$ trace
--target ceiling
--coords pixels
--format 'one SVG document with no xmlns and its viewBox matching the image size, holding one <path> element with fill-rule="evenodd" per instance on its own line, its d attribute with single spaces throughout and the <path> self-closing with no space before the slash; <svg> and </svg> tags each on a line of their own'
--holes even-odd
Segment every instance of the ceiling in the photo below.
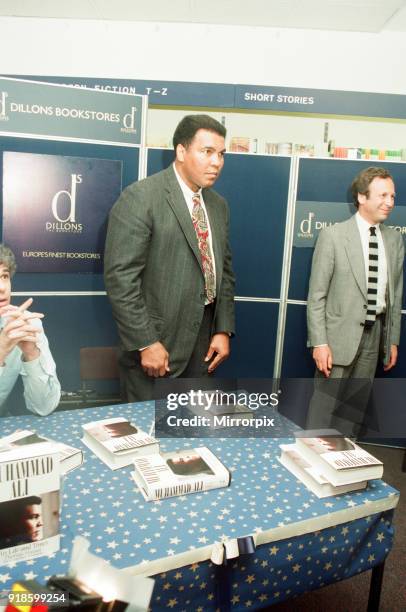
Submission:
<svg viewBox="0 0 406 612">
<path fill-rule="evenodd" d="M 179 0 L 4 0 L 0 0 L 0 16 L 15 17 L 26 17 L 131 21 L 198 23 L 273 27 L 376 32 L 387 30 L 406 31 L 406 0 L 248 0 Z"/>
</svg>

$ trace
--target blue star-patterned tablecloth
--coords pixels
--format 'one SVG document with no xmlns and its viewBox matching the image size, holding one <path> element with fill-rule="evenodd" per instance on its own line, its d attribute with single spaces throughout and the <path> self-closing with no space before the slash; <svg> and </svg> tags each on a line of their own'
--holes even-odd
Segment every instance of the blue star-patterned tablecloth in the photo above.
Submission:
<svg viewBox="0 0 406 612">
<path fill-rule="evenodd" d="M 43 584 L 52 573 L 65 574 L 68 568 L 73 537 L 84 535 L 91 543 L 90 550 L 118 567 L 140 566 L 146 573 L 157 575 L 152 602 L 152 610 L 225 610 L 224 596 L 229 588 L 232 610 L 257 609 L 371 568 L 385 558 L 392 543 L 391 510 L 397 503 L 397 491 L 379 479 L 371 482 L 366 490 L 345 495 L 321 499 L 316 498 L 277 461 L 280 443 L 290 441 L 285 439 L 167 439 L 160 442 L 163 450 L 208 445 L 232 472 L 231 487 L 154 502 L 145 502 L 130 476 L 131 466 L 113 472 L 81 443 L 82 424 L 103 418 L 122 416 L 130 419 L 147 432 L 153 421 L 153 403 L 136 404 L 60 412 L 45 418 L 26 416 L 0 419 L 1 436 L 22 428 L 32 429 L 46 436 L 82 448 L 85 460 L 82 466 L 67 475 L 63 484 L 63 503 L 61 519 L 61 549 L 55 555 L 0 568 L 0 590 L 9 589 L 16 578 L 35 579 Z M 254 554 L 229 562 L 225 579 L 208 559 L 213 543 L 253 534 L 258 545 Z"/>
</svg>

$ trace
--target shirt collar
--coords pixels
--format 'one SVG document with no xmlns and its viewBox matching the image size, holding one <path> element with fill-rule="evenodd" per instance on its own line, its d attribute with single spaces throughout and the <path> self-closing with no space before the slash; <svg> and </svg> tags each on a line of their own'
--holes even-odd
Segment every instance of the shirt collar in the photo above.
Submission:
<svg viewBox="0 0 406 612">
<path fill-rule="evenodd" d="M 380 230 L 379 227 L 380 227 L 380 223 L 372 225 L 367 221 L 360 215 L 359 211 L 357 211 L 356 215 L 355 215 L 358 227 L 360 231 L 361 232 L 365 232 L 363 233 L 369 232 L 370 227 L 375 227 L 377 231 L 378 234 Z"/>
<path fill-rule="evenodd" d="M 198 193 L 201 195 L 202 191 L 202 187 L 196 192 L 190 189 L 190 187 L 186 184 L 177 171 L 175 163 L 173 163 L 173 167 L 175 175 L 177 179 L 181 189 L 185 197 L 190 199 L 196 194 L 194 193 Z"/>
</svg>

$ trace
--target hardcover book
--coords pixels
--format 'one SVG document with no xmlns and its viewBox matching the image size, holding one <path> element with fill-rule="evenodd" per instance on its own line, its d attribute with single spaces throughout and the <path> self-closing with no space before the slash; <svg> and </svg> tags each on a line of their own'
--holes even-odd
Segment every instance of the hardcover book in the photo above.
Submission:
<svg viewBox="0 0 406 612">
<path fill-rule="evenodd" d="M 36 450 L 37 445 L 42 445 L 45 443 L 52 443 L 59 452 L 60 468 L 61 474 L 65 474 L 78 467 L 83 463 L 83 454 L 81 450 L 70 446 L 60 442 L 56 442 L 45 437 L 39 435 L 35 432 L 28 430 L 19 430 L 6 437 L 0 439 L 0 460 L 3 452 L 28 446 L 32 449 Z M 37 449 L 41 452 L 41 446 Z"/>
<path fill-rule="evenodd" d="M 304 436 L 302 432 L 296 436 L 297 449 L 313 466 L 318 468 L 328 481 L 335 486 L 354 483 L 366 480 L 381 478 L 383 471 L 383 463 L 374 457 L 351 440 L 340 435 L 332 430 L 332 436 L 324 430 L 323 435 L 310 437 Z M 314 432 L 304 432 L 308 434 Z"/>
<path fill-rule="evenodd" d="M 368 482 L 364 481 L 345 485 L 334 486 L 326 479 L 318 468 L 312 466 L 300 453 L 297 448 L 296 444 L 291 444 L 285 445 L 280 445 L 282 452 L 279 462 L 287 469 L 313 493 L 320 498 L 337 495 L 366 488 Z"/>
<path fill-rule="evenodd" d="M 199 447 L 135 458 L 133 478 L 144 497 L 146 501 L 152 501 L 174 496 L 205 491 L 216 488 L 227 487 L 230 483 L 231 476 L 229 471 L 208 447 Z"/>
<path fill-rule="evenodd" d="M 0 453 L 0 566 L 6 564 L 51 554 L 57 551 L 59 547 L 60 475 L 59 457 L 54 445 L 49 443 L 44 443 L 34 448 L 30 446 L 18 448 Z"/>
<path fill-rule="evenodd" d="M 159 449 L 159 443 L 155 438 L 149 435 L 127 420 L 121 417 L 117 417 L 88 423 L 82 426 L 84 433 L 82 442 L 113 470 L 129 465 L 133 462 L 134 458 L 141 455 L 147 455 L 158 453 Z"/>
</svg>

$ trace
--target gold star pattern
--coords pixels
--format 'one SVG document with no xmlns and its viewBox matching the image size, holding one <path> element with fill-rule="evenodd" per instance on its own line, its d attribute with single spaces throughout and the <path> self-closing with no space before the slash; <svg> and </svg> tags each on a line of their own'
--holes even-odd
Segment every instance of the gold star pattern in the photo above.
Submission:
<svg viewBox="0 0 406 612">
<path fill-rule="evenodd" d="M 174 608 L 177 604 L 178 602 L 176 598 L 172 598 L 174 599 L 170 599 L 167 605 L 167 607 L 172 608 Z"/>
</svg>

